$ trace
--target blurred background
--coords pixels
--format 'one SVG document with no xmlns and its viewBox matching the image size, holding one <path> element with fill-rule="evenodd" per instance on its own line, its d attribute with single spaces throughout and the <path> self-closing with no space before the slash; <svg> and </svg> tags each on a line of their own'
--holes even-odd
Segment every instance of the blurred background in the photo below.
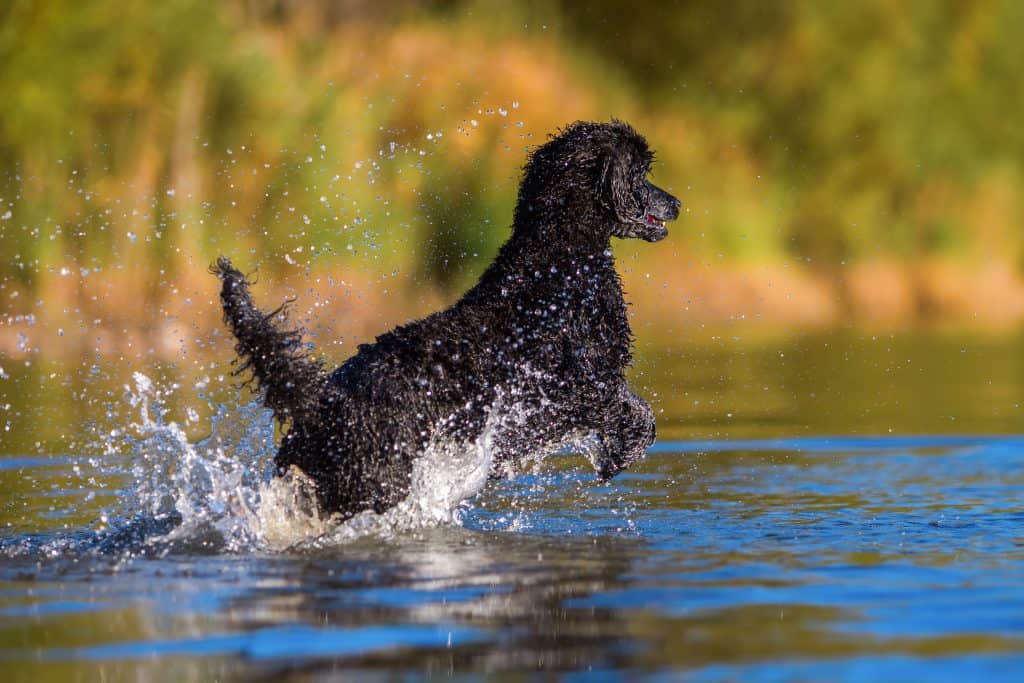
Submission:
<svg viewBox="0 0 1024 683">
<path fill-rule="evenodd" d="M 1007 0 L 827 3 L 812 0 L 636 3 L 315 0 L 164 0 L 158 3 L 91 0 L 9 0 L 0 6 L 0 375 L 9 375 L 39 359 L 63 359 L 57 370 L 31 369 L 43 380 L 66 367 L 94 368 L 110 358 L 127 367 L 205 357 L 213 347 L 221 364 L 229 357 L 208 265 L 221 252 L 257 276 L 256 296 L 267 308 L 294 297 L 294 311 L 329 358 L 339 360 L 376 333 L 453 301 L 478 276 L 508 234 L 520 170 L 530 148 L 573 119 L 626 119 L 646 135 L 658 155 L 653 179 L 684 200 L 684 212 L 662 244 L 616 244 L 641 348 L 685 339 L 779 338 L 820 330 L 853 329 L 885 334 L 939 327 L 1005 333 L 1024 319 L 1024 161 L 1024 4 Z"/>
</svg>

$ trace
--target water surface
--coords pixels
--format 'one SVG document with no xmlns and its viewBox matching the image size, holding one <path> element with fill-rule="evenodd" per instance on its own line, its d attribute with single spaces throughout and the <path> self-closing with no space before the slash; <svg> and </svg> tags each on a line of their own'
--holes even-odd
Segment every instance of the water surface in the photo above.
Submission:
<svg viewBox="0 0 1024 683">
<path fill-rule="evenodd" d="M 1024 385 L 1020 338 L 984 339 L 943 335 L 884 337 L 848 333 L 772 342 L 719 337 L 696 344 L 642 350 L 635 383 L 658 404 L 661 439 L 642 464 L 607 484 L 598 484 L 581 456 L 559 455 L 538 472 L 492 486 L 461 509 L 458 523 L 425 528 L 391 527 L 351 538 L 281 550 L 255 540 L 247 517 L 231 511 L 256 487 L 269 452 L 267 425 L 257 413 L 231 412 L 240 424 L 213 427 L 226 452 L 188 467 L 159 458 L 192 458 L 173 437 L 183 433 L 195 445 L 212 429 L 190 373 L 153 374 L 154 385 L 166 389 L 166 413 L 144 434 L 125 428 L 140 410 L 120 397 L 130 377 L 106 365 L 98 378 L 68 370 L 66 394 L 45 364 L 33 363 L 5 381 L 16 398 L 0 462 L 0 653 L 8 680 L 271 678 L 544 673 L 714 680 L 1020 680 L 1024 673 L 1024 440 L 1020 406 Z M 176 535 L 179 514 L 159 514 L 161 494 L 177 495 L 194 525 Z M 144 491 L 154 474 L 167 477 L 167 489 Z M 213 379 L 211 394 L 231 393 Z"/>
</svg>

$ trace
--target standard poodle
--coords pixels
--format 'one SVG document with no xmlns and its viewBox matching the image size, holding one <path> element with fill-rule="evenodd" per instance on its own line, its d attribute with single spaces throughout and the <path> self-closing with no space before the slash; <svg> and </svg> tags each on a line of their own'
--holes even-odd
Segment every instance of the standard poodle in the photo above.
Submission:
<svg viewBox="0 0 1024 683">
<path fill-rule="evenodd" d="M 609 245 L 612 237 L 660 241 L 668 234 L 664 223 L 678 218 L 680 201 L 647 180 L 653 156 L 644 138 L 625 122 L 575 122 L 532 151 L 522 178 L 510 236 L 477 284 L 450 308 L 382 334 L 331 373 L 301 343 L 302 330 L 287 328 L 281 309 L 267 314 L 254 307 L 246 277 L 222 256 L 211 269 L 222 281 L 221 298 L 225 320 L 237 340 L 236 350 L 243 361 L 237 372 L 251 370 L 267 405 L 287 428 L 274 462 L 280 476 L 295 465 L 312 481 L 321 510 L 347 518 L 364 510 L 385 511 L 409 496 L 414 464 L 432 443 L 472 444 L 487 436 L 490 477 L 506 476 L 572 438 L 595 437 L 591 457 L 599 478 L 608 479 L 639 459 L 655 439 L 655 420 L 650 406 L 628 388 L 624 374 L 631 361 L 632 335 L 622 288 Z"/>
</svg>

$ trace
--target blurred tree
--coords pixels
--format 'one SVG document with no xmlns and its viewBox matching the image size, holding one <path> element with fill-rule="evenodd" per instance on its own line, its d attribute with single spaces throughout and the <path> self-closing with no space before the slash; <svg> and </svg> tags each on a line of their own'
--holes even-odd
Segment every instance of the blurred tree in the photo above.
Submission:
<svg viewBox="0 0 1024 683">
<path fill-rule="evenodd" d="M 677 239 L 693 251 L 739 262 L 800 260 L 834 273 L 853 260 L 987 259 L 1023 263 L 1024 95 L 1017 82 L 1024 69 L 1024 4 L 1007 0 L 830 3 L 684 0 L 645 5 L 612 2 L 436 0 L 428 3 L 309 0 L 169 0 L 159 3 L 115 3 L 108 0 L 11 0 L 0 5 L 0 281 L 27 294 L 11 307 L 42 299 L 56 308 L 101 306 L 80 282 L 71 288 L 62 271 L 115 271 L 126 318 L 158 309 L 173 288 L 220 251 L 255 250 L 274 276 L 331 253 L 372 272 L 404 271 L 452 293 L 483 266 L 505 235 L 524 149 L 572 118 L 620 116 L 638 123 L 659 150 L 658 179 L 680 191 L 691 213 Z"/>
</svg>

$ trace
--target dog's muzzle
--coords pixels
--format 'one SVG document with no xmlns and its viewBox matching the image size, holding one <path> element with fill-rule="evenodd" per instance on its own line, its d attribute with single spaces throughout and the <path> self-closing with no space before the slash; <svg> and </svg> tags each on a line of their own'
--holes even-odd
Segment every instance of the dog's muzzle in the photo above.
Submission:
<svg viewBox="0 0 1024 683">
<path fill-rule="evenodd" d="M 637 238 L 652 242 L 657 242 L 663 239 L 669 234 L 665 224 L 678 218 L 681 206 L 681 202 L 671 194 L 646 181 L 637 194 L 637 200 L 639 211 L 624 224 L 618 236 L 626 238 Z"/>
</svg>

